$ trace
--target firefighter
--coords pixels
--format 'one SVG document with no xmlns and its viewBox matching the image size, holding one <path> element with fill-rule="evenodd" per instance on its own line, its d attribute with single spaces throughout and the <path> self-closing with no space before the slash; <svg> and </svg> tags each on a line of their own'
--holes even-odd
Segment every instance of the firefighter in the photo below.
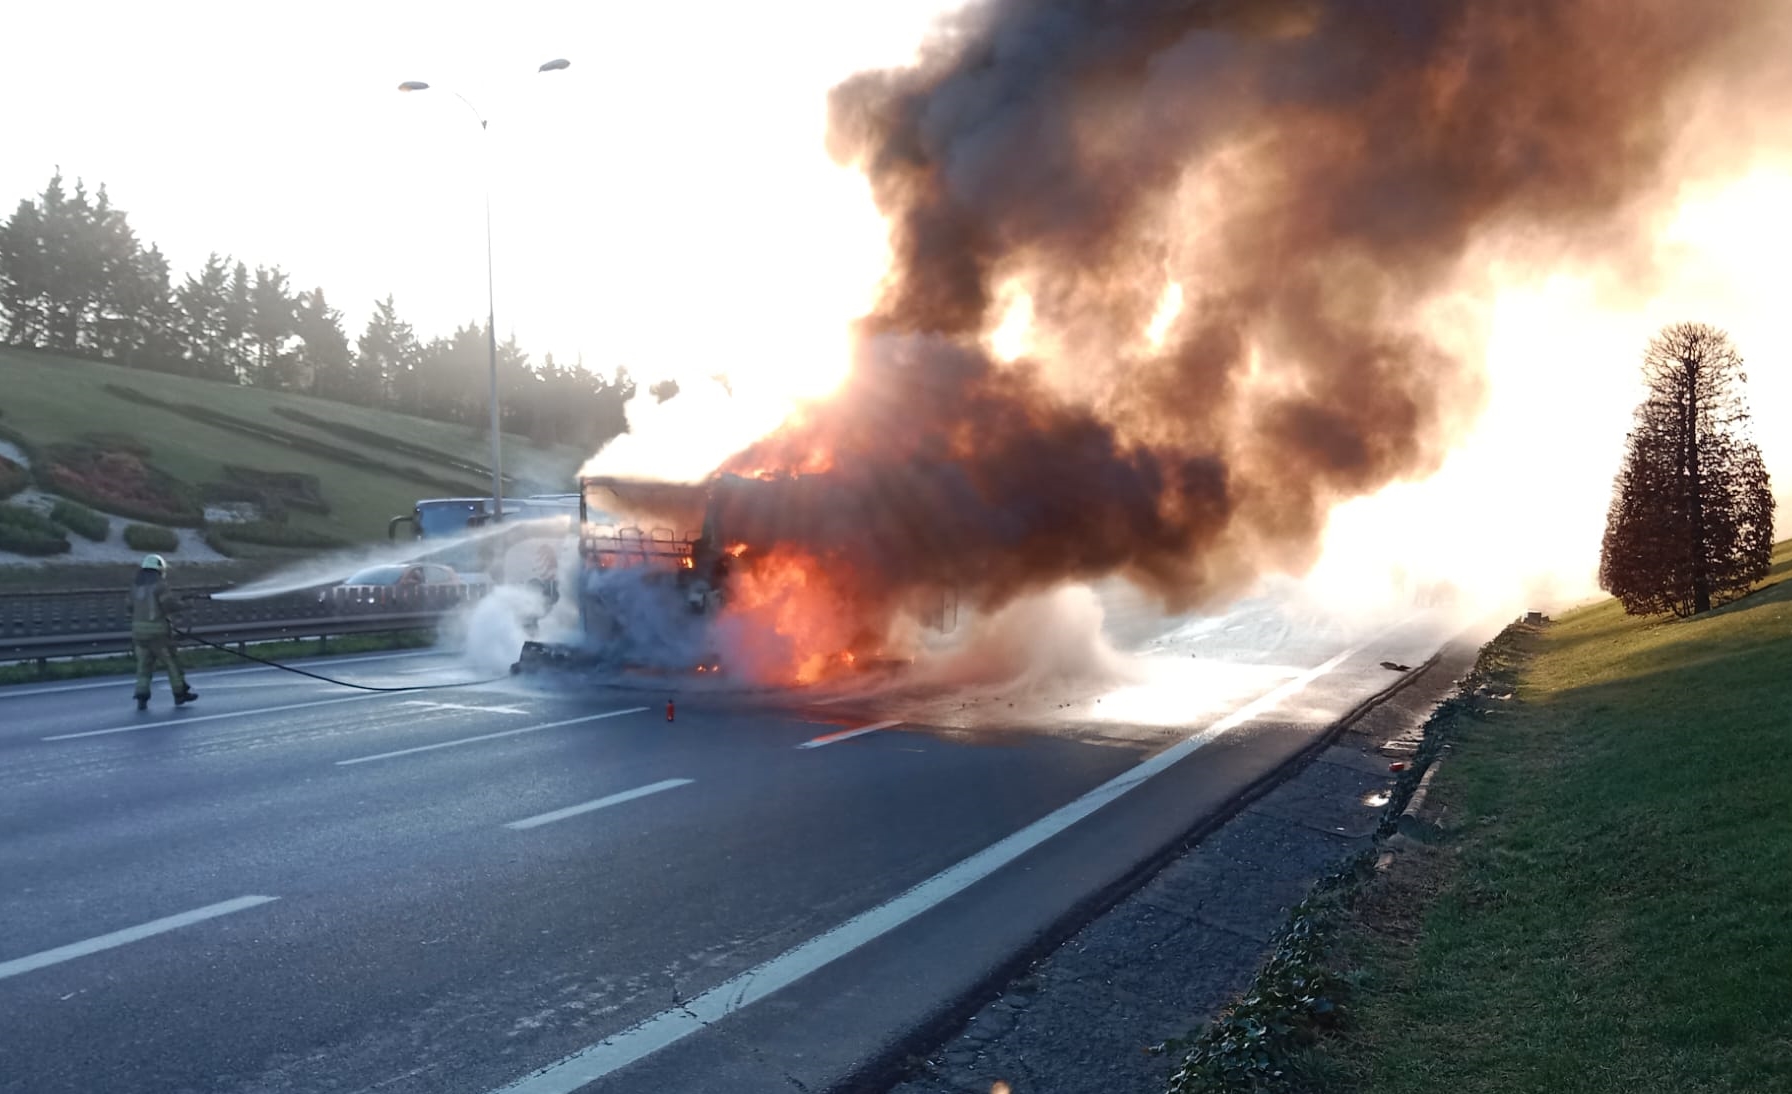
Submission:
<svg viewBox="0 0 1792 1094">
<path fill-rule="evenodd" d="M 132 641 L 137 666 L 135 697 L 138 711 L 147 710 L 153 675 L 159 659 L 165 669 L 177 707 L 198 698 L 187 683 L 175 649 L 171 616 L 183 609 L 182 601 L 165 583 L 166 562 L 160 555 L 150 554 L 144 558 L 131 591 Z"/>
</svg>

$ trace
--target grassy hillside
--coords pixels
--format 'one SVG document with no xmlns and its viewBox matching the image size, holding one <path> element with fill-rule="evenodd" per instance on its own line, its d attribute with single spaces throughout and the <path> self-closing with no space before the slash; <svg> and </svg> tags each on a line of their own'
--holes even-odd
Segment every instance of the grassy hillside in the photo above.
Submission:
<svg viewBox="0 0 1792 1094">
<path fill-rule="evenodd" d="M 487 434 L 471 428 L 294 395 L 249 389 L 0 347 L 0 425 L 40 447 L 101 437 L 134 439 L 148 449 L 148 462 L 189 487 L 226 480 L 225 465 L 316 475 L 327 514 L 293 508 L 288 519 L 293 526 L 343 540 L 360 541 L 384 538 L 389 517 L 407 511 L 416 498 L 455 492 L 488 495 Z M 506 469 L 528 477 L 521 491 L 567 490 L 585 453 L 565 448 L 546 450 L 506 435 Z M 132 398 L 127 388 L 149 397 Z"/>
<path fill-rule="evenodd" d="M 1627 618 L 1613 601 L 1578 610 L 1529 639 L 1513 709 L 1458 734 L 1432 795 L 1446 806 L 1444 834 L 1418 869 L 1433 900 L 1414 937 L 1410 912 L 1369 924 L 1357 934 L 1364 991 L 1349 1037 L 1350 1088 L 1397 1094 L 1526 1092 L 1792 1091 L 1792 1015 L 1783 996 L 1792 979 L 1792 578 L 1792 544 L 1780 544 L 1769 584 L 1741 600 L 1695 619 L 1663 621 Z"/>
</svg>

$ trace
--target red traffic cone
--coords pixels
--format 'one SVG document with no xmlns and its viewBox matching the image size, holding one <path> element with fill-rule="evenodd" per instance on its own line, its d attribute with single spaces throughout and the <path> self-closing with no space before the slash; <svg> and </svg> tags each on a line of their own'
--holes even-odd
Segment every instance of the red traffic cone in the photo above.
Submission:
<svg viewBox="0 0 1792 1094">
<path fill-rule="evenodd" d="M 666 719 L 669 723 L 674 721 L 675 717 L 675 712 L 674 701 L 669 698 L 666 707 Z"/>
</svg>

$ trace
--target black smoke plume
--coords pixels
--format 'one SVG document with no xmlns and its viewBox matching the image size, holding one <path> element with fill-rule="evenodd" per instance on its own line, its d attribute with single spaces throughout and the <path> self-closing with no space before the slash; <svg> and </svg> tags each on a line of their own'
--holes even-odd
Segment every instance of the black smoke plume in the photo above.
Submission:
<svg viewBox="0 0 1792 1094">
<path fill-rule="evenodd" d="M 1445 352 L 1423 318 L 1480 243 L 1519 240 L 1528 255 L 1604 254 L 1633 241 L 1664 194 L 1669 158 L 1693 94 L 1771 4 L 1684 0 L 997 0 L 973 5 L 939 25 L 912 67 L 854 75 L 830 94 L 829 152 L 864 172 L 889 227 L 892 262 L 876 308 L 861 321 L 854 367 L 842 390 L 729 462 L 726 471 L 772 476 L 723 505 L 740 539 L 786 543 L 840 563 L 868 610 L 916 591 L 949 585 L 987 606 L 1064 579 L 1123 573 L 1181 608 L 1234 590 L 1260 571 L 1309 565 L 1334 504 L 1434 470 L 1481 398 L 1478 365 Z M 1017 288 L 1032 300 L 1034 354 L 1002 363 L 985 348 Z M 1180 311 L 1160 313 L 1170 284 L 1181 293 Z"/>
</svg>

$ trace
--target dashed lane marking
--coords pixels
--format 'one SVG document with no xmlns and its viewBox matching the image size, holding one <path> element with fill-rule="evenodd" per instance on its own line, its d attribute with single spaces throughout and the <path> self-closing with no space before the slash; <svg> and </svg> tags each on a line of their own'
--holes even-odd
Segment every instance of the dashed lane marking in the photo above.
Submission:
<svg viewBox="0 0 1792 1094">
<path fill-rule="evenodd" d="M 400 705 L 423 707 L 433 709 L 523 715 L 531 712 L 525 709 L 511 706 L 486 706 L 423 700 L 407 700 Z"/>
<path fill-rule="evenodd" d="M 117 689 L 128 685 L 128 674 L 94 682 L 23 688 L 14 686 L 0 687 L 0 700 L 100 689 Z M 309 658 L 289 663 L 316 670 L 331 669 L 339 666 L 379 661 L 409 659 L 432 656 L 445 657 L 452 656 L 437 650 L 421 650 L 409 652 L 338 658 Z M 196 683 L 215 680 L 222 677 L 253 673 L 267 673 L 280 671 L 272 666 L 251 666 L 242 668 L 195 670 L 188 672 L 188 678 Z"/>
<path fill-rule="evenodd" d="M 588 802 L 563 808 L 520 820 L 507 823 L 504 827 L 515 830 L 526 830 L 630 801 L 664 791 L 691 784 L 694 780 L 686 778 L 674 778 L 608 796 Z"/>
<path fill-rule="evenodd" d="M 120 946 L 207 920 L 245 910 L 277 900 L 275 896 L 249 895 L 195 909 L 89 939 L 0 963 L 0 980 Z"/>
<path fill-rule="evenodd" d="M 509 730 L 490 733 L 371 755 L 336 761 L 336 766 L 349 766 L 459 746 L 479 742 L 612 718 L 647 711 L 649 707 L 641 706 Z"/>
<path fill-rule="evenodd" d="M 1330 672 L 1369 643 L 1364 642 L 1280 685 L 1202 731 L 1164 750 L 1062 807 L 879 906 L 857 916 L 775 958 L 732 977 L 716 987 L 502 1088 L 497 1094 L 568 1094 L 666 1047 L 786 987 L 906 923 L 981 880 L 1235 728 L 1272 709 Z"/>
<path fill-rule="evenodd" d="M 177 728 L 216 720 L 245 717 L 390 697 L 390 693 L 365 693 L 343 697 L 205 715 L 187 715 L 183 712 L 166 717 L 140 720 L 131 724 L 102 729 L 45 736 L 42 741 L 61 741 L 163 728 Z"/>
<path fill-rule="evenodd" d="M 797 749 L 814 749 L 894 727 L 903 724 L 899 719 L 879 722 L 849 730 L 845 730 L 817 737 L 797 745 Z"/>
</svg>

